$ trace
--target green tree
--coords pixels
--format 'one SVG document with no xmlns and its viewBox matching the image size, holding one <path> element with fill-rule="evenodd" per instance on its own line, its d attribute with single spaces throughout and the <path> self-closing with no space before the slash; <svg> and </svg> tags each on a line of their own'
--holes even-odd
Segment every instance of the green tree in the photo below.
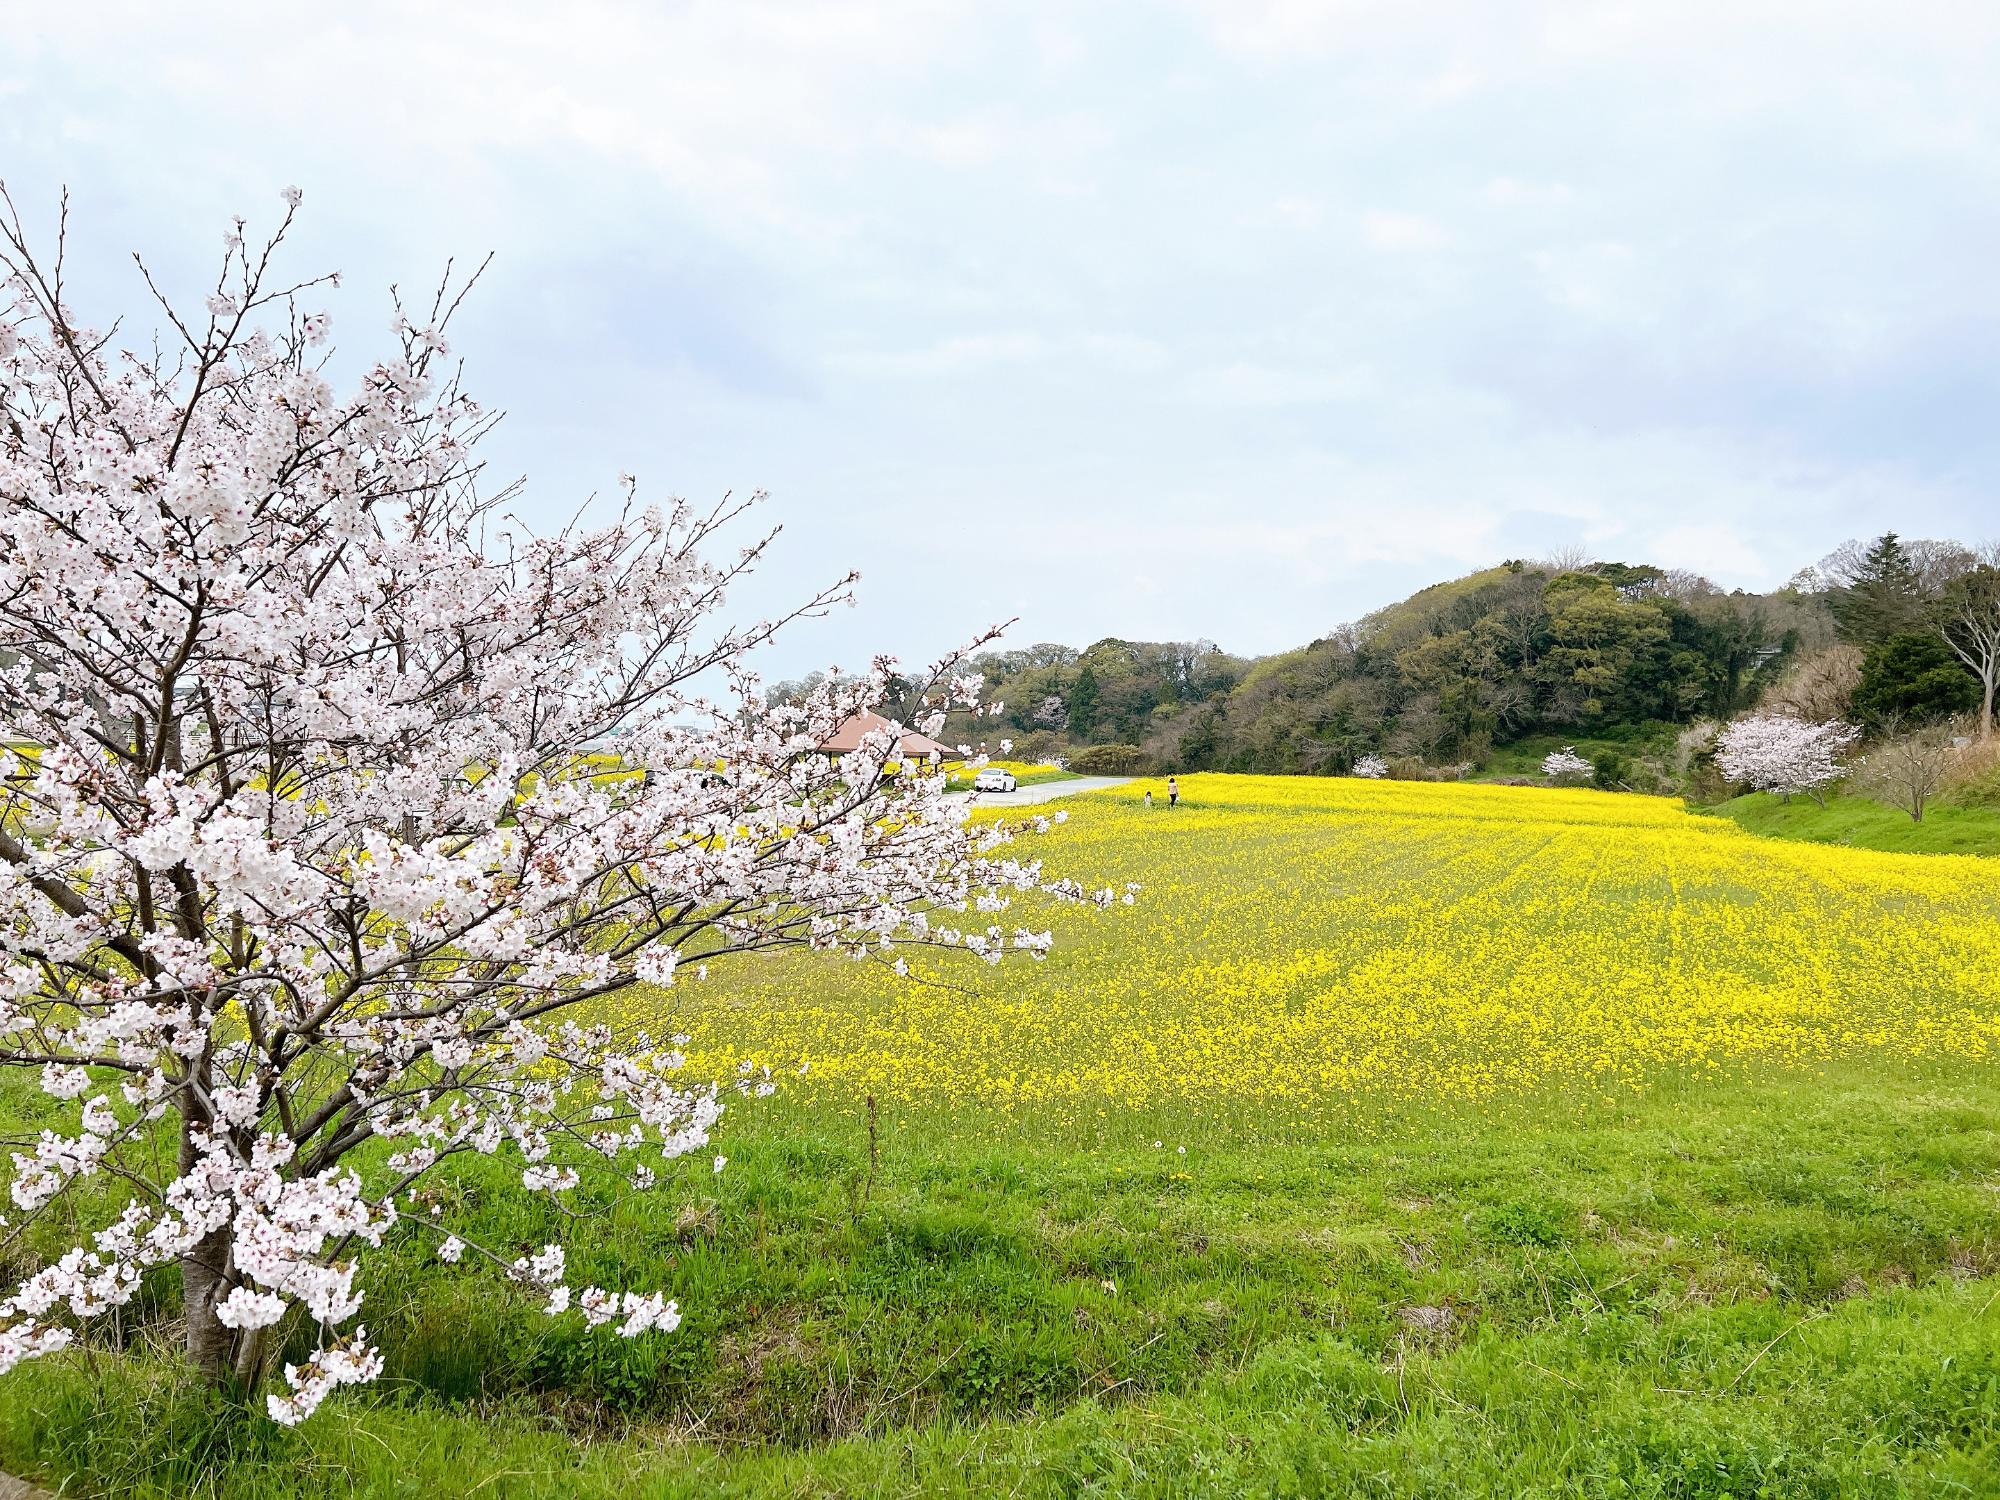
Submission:
<svg viewBox="0 0 2000 1500">
<path fill-rule="evenodd" d="M 1081 740 L 1088 740 L 1098 718 L 1100 702 L 1100 691 L 1094 668 L 1086 661 L 1073 682 L 1068 696 L 1069 726 L 1072 733 Z"/>
<path fill-rule="evenodd" d="M 1974 708 L 1979 698 L 1979 684 L 1940 636 L 1929 632 L 1904 632 L 1889 637 L 1867 653 L 1853 701 L 1856 712 L 1872 724 L 1925 723 Z"/>
<path fill-rule="evenodd" d="M 1921 577 L 1910 555 L 1893 531 L 1877 539 L 1860 558 L 1846 582 L 1832 591 L 1827 601 L 1841 638 L 1867 648 L 1882 644 L 1895 636 L 1922 631 L 1928 605 Z"/>
<path fill-rule="evenodd" d="M 1633 668 L 1667 642 L 1670 633 L 1667 618 L 1652 600 L 1627 600 L 1612 583 L 1586 574 L 1567 574 L 1552 581 L 1545 590 L 1550 644 L 1541 665 L 1554 693 L 1553 713 L 1560 721 L 1593 721 L 1624 717 L 1652 694 L 1634 695 Z"/>
</svg>

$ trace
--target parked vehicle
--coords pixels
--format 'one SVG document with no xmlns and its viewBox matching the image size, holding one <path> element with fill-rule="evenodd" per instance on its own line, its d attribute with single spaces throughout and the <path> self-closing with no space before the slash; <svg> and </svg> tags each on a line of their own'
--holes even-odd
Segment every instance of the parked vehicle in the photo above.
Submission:
<svg viewBox="0 0 2000 1500">
<path fill-rule="evenodd" d="M 974 781 L 974 791 L 1014 792 L 1017 788 L 1018 784 L 1016 777 L 1011 773 L 1001 768 L 990 767 L 980 770 Z"/>
</svg>

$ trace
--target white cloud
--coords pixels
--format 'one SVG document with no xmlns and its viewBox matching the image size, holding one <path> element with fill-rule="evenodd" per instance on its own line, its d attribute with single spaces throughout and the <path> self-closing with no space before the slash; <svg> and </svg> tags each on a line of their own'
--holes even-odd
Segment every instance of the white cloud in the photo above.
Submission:
<svg viewBox="0 0 2000 1500">
<path fill-rule="evenodd" d="M 1378 390 L 1377 378 L 1365 368 L 1338 370 L 1284 369 L 1240 361 L 1218 368 L 1198 372 L 1189 377 L 1183 387 L 1186 399 L 1198 403 L 1244 407 L 1309 405 L 1350 401 Z"/>
<path fill-rule="evenodd" d="M 1481 191 L 1487 202 L 1510 206 L 1542 206 L 1568 203 L 1575 195 L 1565 183 L 1527 181 L 1504 174 L 1489 179 Z"/>
<path fill-rule="evenodd" d="M 1601 241 L 1576 246 L 1536 251 L 1530 259 L 1540 273 L 1548 300 L 1562 308 L 1596 319 L 1631 319 L 1646 316 L 1639 258 L 1631 246 L 1617 242 Z"/>
<path fill-rule="evenodd" d="M 1326 216 L 1324 204 L 1312 197 L 1300 194 L 1290 194 L 1278 198 L 1272 205 L 1272 210 L 1278 219 L 1291 226 L 1302 229 L 1316 228 L 1323 222 Z"/>
<path fill-rule="evenodd" d="M 1439 249 L 1449 243 L 1449 235 L 1437 221 L 1418 214 L 1388 210 L 1370 210 L 1362 216 L 1362 228 L 1367 243 L 1375 249 L 1391 252 L 1421 252 Z"/>
<path fill-rule="evenodd" d="M 1417 91 L 1420 98 L 1429 103 L 1441 104 L 1463 99 L 1479 91 L 1484 81 L 1484 75 L 1465 61 L 1459 60 L 1421 82 Z"/>
<path fill-rule="evenodd" d="M 1737 525 L 1726 520 L 1672 526 L 1655 531 L 1648 538 L 1647 556 L 1674 559 L 1675 565 L 1723 579 L 1761 581 L 1768 576 L 1768 561 Z"/>
<path fill-rule="evenodd" d="M 1131 372 L 1157 369 L 1167 360 L 1165 349 L 1149 340 L 1092 335 L 1051 338 L 1031 331 L 953 336 L 922 348 L 897 351 L 857 351 L 829 357 L 828 368 L 841 373 L 899 378 L 965 375 L 1000 366 L 1056 363 L 1089 365 Z"/>
</svg>

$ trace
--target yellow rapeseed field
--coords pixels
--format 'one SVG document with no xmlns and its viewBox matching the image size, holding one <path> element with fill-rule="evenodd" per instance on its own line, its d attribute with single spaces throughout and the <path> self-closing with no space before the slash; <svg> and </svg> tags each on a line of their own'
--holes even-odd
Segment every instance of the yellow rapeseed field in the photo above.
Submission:
<svg viewBox="0 0 2000 1500">
<path fill-rule="evenodd" d="M 1120 1111 L 1247 1105 L 1305 1120 L 1359 1097 L 1481 1101 L 1547 1089 L 1598 1099 L 1668 1079 L 1873 1054 L 1905 1059 L 1988 1058 L 2000 1050 L 2000 862 L 1953 856 L 1904 856 L 1760 839 L 1665 800 L 1582 791 L 1206 774 L 1184 778 L 1181 807 L 1141 807 L 1142 783 L 1069 800 L 1070 821 L 1040 842 L 1051 867 L 1098 884 L 1140 883 L 1138 902 L 1104 912 L 1035 908 L 1059 939 L 1050 959 L 991 968 L 956 955 L 899 949 L 913 973 L 901 979 L 883 962 L 792 955 L 741 962 L 707 981 L 624 998 L 621 1018 L 694 1032 L 697 1064 L 719 1068 L 743 1058 L 809 1076 L 798 1088 L 1066 1120 Z"/>
</svg>

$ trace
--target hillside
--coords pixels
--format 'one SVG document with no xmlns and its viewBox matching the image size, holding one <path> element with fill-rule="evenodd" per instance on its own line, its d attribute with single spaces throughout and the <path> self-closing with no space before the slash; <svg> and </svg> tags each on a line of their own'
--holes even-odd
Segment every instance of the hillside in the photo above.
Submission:
<svg viewBox="0 0 2000 1500">
<path fill-rule="evenodd" d="M 1835 624 L 1821 597 L 1788 589 L 1765 595 L 1722 592 L 1698 577 L 1648 565 L 1511 562 L 1434 585 L 1296 649 L 1253 660 L 1232 656 L 1209 642 L 1150 643 L 1108 638 L 1080 650 L 1048 643 L 981 657 L 990 696 L 1005 702 L 1012 734 L 1038 758 L 1108 743 L 1137 746 L 1149 764 L 1183 770 L 1339 773 L 1367 754 L 1477 769 L 1497 747 L 1543 733 L 1617 740 L 1670 737 L 1672 726 L 1742 710 L 1800 654 L 1831 642 Z M 961 736 L 992 738 L 991 723 L 954 726 Z"/>
</svg>

